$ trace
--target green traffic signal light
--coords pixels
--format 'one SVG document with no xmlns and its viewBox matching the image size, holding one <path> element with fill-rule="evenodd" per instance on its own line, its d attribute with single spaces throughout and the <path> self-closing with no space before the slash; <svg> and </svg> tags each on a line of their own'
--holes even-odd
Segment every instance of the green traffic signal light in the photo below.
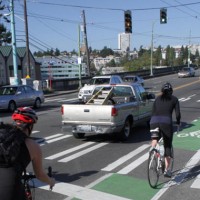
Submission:
<svg viewBox="0 0 200 200">
<path fill-rule="evenodd" d="M 160 10 L 160 24 L 163 24 L 167 23 L 167 9 L 163 8 L 161 9 Z"/>
<path fill-rule="evenodd" d="M 125 26 L 125 33 L 132 33 L 132 19 L 131 12 L 132 11 L 128 10 L 124 12 L 124 18 L 125 22 L 124 20 Z"/>
</svg>

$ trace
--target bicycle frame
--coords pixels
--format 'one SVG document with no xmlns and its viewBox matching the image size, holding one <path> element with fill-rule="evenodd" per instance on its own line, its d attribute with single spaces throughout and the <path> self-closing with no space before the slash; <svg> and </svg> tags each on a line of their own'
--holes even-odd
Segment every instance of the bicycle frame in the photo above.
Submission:
<svg viewBox="0 0 200 200">
<path fill-rule="evenodd" d="M 25 169 L 23 176 L 22 174 L 22 180 L 24 185 L 26 200 L 32 200 L 34 199 L 33 195 L 31 191 L 31 186 L 30 188 L 29 181 L 30 181 L 35 178 L 36 178 L 36 176 L 32 174 L 27 174 Z M 50 167 L 48 167 L 48 176 L 51 177 L 52 177 L 52 168 Z M 53 189 L 51 188 L 50 188 L 51 190 Z"/>
<path fill-rule="evenodd" d="M 36 176 L 31 174 L 27 174 L 26 171 L 22 177 L 23 182 L 25 191 L 26 199 L 27 200 L 33 200 L 34 199 L 32 195 L 31 189 L 29 184 L 29 180 L 30 181 L 35 178 L 36 178 Z"/>
</svg>

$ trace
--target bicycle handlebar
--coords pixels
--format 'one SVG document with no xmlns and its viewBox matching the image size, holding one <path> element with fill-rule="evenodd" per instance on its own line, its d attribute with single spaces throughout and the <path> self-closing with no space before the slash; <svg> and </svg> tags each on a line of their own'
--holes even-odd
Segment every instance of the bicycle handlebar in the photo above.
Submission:
<svg viewBox="0 0 200 200">
<path fill-rule="evenodd" d="M 36 176 L 32 174 L 26 174 L 28 173 L 22 175 L 22 179 L 26 181 L 32 179 L 36 178 Z"/>
</svg>

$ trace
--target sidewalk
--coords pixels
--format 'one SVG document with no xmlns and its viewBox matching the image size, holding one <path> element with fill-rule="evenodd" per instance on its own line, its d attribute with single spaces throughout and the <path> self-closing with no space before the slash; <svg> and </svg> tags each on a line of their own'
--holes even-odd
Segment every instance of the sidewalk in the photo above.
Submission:
<svg viewBox="0 0 200 200">
<path fill-rule="evenodd" d="M 62 95 L 66 94 L 77 93 L 78 91 L 78 89 L 74 90 L 69 90 L 55 91 L 51 93 L 45 94 L 44 93 L 45 98 L 50 97 Z"/>
</svg>

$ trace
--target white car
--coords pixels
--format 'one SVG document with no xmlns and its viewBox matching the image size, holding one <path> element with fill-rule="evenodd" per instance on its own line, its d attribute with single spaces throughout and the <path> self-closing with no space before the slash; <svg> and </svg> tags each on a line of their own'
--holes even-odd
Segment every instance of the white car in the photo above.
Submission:
<svg viewBox="0 0 200 200">
<path fill-rule="evenodd" d="M 91 79 L 89 83 L 84 85 L 84 87 L 83 87 L 79 90 L 78 97 L 79 100 L 84 102 L 84 101 L 83 97 L 89 95 L 87 96 L 91 96 L 96 85 L 109 84 L 116 84 L 123 83 L 123 81 L 119 75 L 109 75 L 105 76 L 96 76 Z"/>
</svg>

